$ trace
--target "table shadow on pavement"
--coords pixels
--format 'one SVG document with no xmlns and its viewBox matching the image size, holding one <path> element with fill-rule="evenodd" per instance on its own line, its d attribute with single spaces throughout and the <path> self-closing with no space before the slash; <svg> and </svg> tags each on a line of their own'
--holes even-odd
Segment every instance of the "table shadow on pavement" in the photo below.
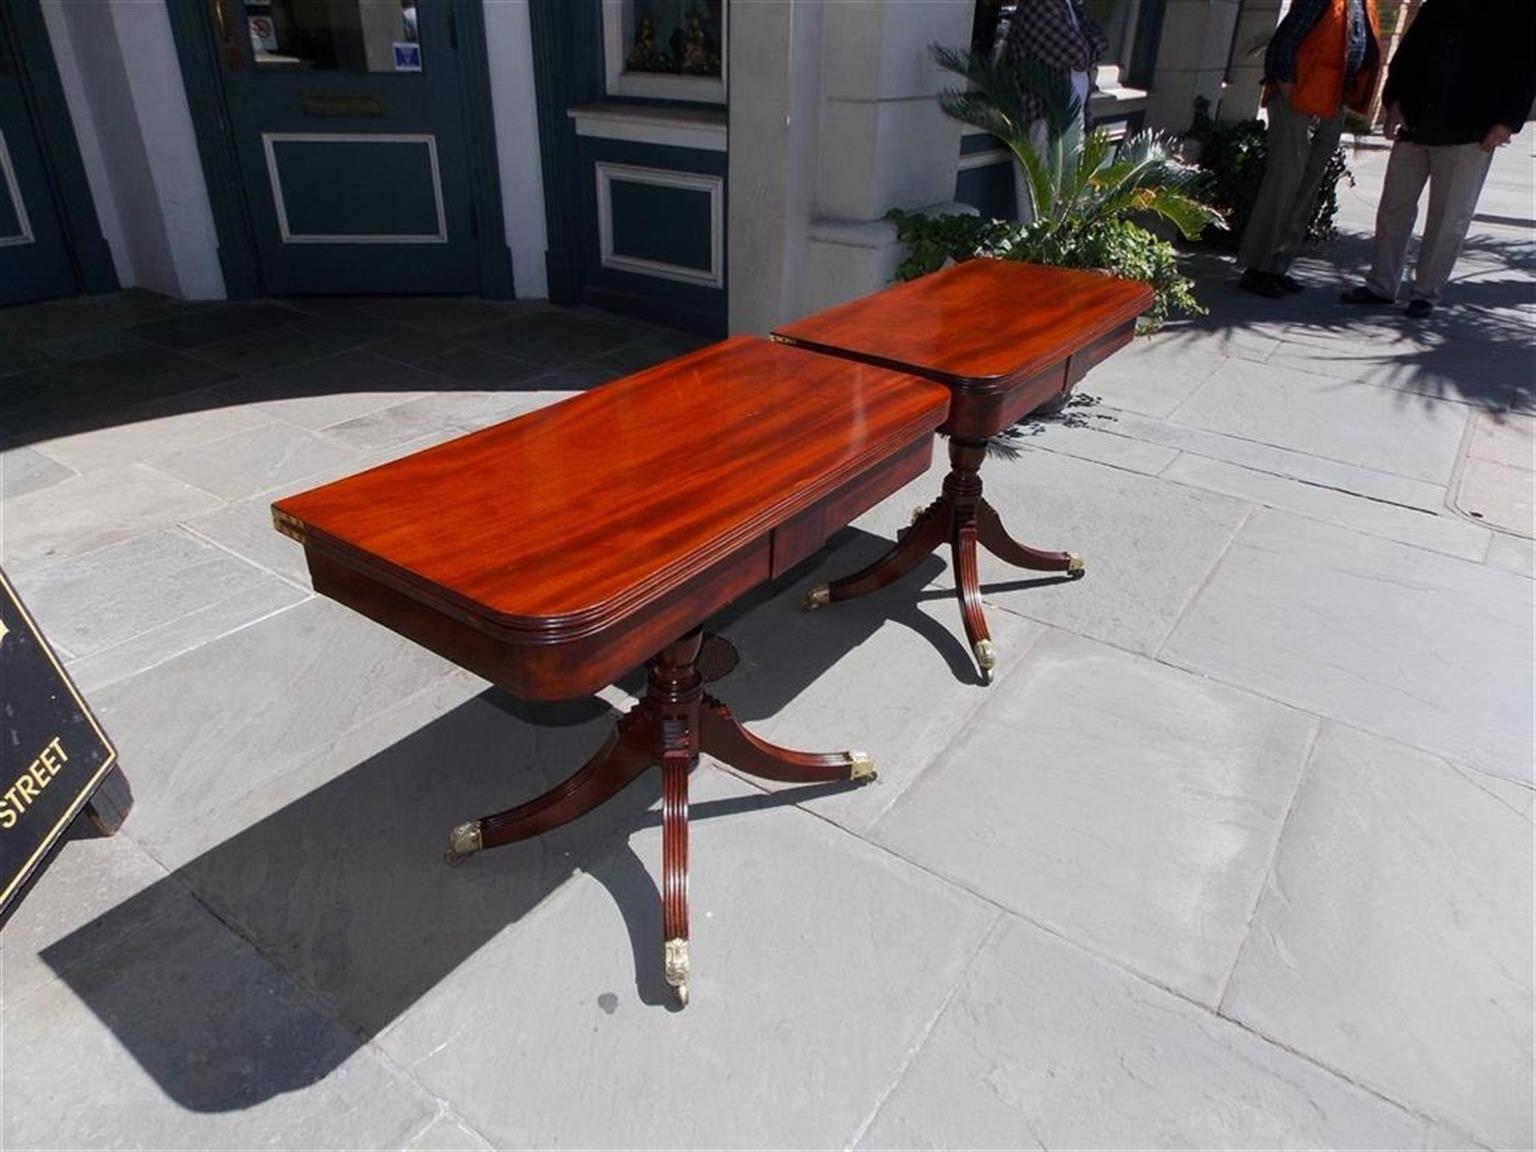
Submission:
<svg viewBox="0 0 1536 1152">
<path fill-rule="evenodd" d="M 557 705 L 531 704 L 491 687 L 342 772 L 322 756 L 189 823 L 187 852 L 198 852 L 173 873 L 43 950 L 42 957 L 172 1100 L 196 1113 L 236 1110 L 317 1083 L 502 931 L 529 916 L 579 870 L 597 879 L 611 894 L 629 935 L 638 998 L 661 1011 L 673 1004 L 661 975 L 661 899 L 647 866 L 626 843 L 631 832 L 658 823 L 659 774 L 649 771 L 607 804 L 554 832 L 446 867 L 442 854 L 451 825 L 528 800 L 569 775 L 601 744 L 618 712 L 596 696 Z M 755 635 L 753 659 L 773 671 L 736 694 L 723 681 L 718 692 L 745 721 L 771 714 L 816 681 L 833 662 L 883 624 L 881 610 L 922 619 L 909 594 L 940 567 L 932 557 L 893 594 L 818 615 L 815 644 L 782 623 L 801 619 L 798 590 L 810 568 L 802 566 L 729 617 Z M 834 783 L 695 803 L 691 820 L 793 804 L 850 786 Z M 884 543 L 865 533 L 843 534 L 844 547 L 812 560 L 834 575 Z M 341 1028 L 324 1026 L 313 1005 L 188 898 L 187 891 L 316 999 Z M 583 941 L 560 937 L 556 916 L 526 930 L 552 933 L 550 948 L 580 948 Z M 632 694 L 642 683 L 633 673 L 620 681 Z M 199 852 L 199 835 L 217 843 Z"/>
</svg>

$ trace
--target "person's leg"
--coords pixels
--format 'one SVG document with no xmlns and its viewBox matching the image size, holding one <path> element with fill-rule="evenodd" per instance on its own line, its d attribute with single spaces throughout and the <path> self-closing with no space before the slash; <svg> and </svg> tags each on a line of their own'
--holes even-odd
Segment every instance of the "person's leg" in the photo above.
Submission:
<svg viewBox="0 0 1536 1152">
<path fill-rule="evenodd" d="M 1410 298 L 1435 304 L 1449 279 L 1467 233 L 1491 160 L 1491 154 L 1475 143 L 1428 148 L 1430 193 L 1424 233 L 1410 289 Z"/>
<path fill-rule="evenodd" d="M 1240 242 L 1237 263 L 1250 271 L 1268 273 L 1280 243 L 1289 208 L 1305 168 L 1310 141 L 1310 118 L 1293 110 L 1285 99 L 1277 94 L 1268 104 L 1269 119 L 1266 166 L 1260 189 Z"/>
<path fill-rule="evenodd" d="M 1418 201 L 1429 174 L 1428 148 L 1401 139 L 1393 144 L 1378 206 L 1372 266 L 1365 285 L 1370 292 L 1394 301 L 1400 287 L 1406 254 L 1417 213 Z"/>
<path fill-rule="evenodd" d="M 1291 262 L 1304 245 L 1307 229 L 1316 211 L 1316 205 L 1327 168 L 1333 156 L 1342 133 L 1343 116 L 1342 109 L 1339 115 L 1328 119 L 1318 119 L 1311 134 L 1306 160 L 1300 179 L 1285 218 L 1278 247 L 1269 270 L 1281 275 L 1287 271 Z"/>
</svg>

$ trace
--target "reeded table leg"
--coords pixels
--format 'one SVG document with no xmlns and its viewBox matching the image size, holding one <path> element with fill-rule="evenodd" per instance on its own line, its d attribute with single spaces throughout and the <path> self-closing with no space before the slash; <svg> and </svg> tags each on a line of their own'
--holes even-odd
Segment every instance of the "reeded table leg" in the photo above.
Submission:
<svg viewBox="0 0 1536 1152">
<path fill-rule="evenodd" d="M 864 752 L 852 750 L 834 753 L 805 753 L 782 748 L 763 740 L 746 730 L 734 717 L 726 705 L 706 695 L 702 712 L 701 750 L 737 770 L 762 778 L 791 783 L 817 783 L 843 780 L 870 781 L 875 775 L 872 759 Z"/>
<path fill-rule="evenodd" d="M 639 704 L 622 717 L 600 750 L 580 769 L 562 783 L 535 798 L 513 808 L 459 825 L 452 830 L 445 860 L 453 865 L 480 850 L 506 845 L 550 831 L 582 815 L 610 799 L 640 775 L 655 761 L 654 716 Z"/>
<path fill-rule="evenodd" d="M 1074 552 L 1047 552 L 1018 543 L 1006 532 L 998 512 L 983 498 L 978 503 L 976 510 L 977 533 L 980 544 L 1000 559 L 1015 566 L 1036 571 L 1062 571 L 1073 577 L 1081 576 L 1085 570 L 1082 558 Z"/>
<path fill-rule="evenodd" d="M 977 544 L 1009 563 L 1031 570 L 1064 572 L 1073 578 L 1084 574 L 1082 557 L 1070 552 L 1046 552 L 1019 544 L 1008 535 L 996 510 L 983 499 L 979 470 L 986 454 L 986 441 L 950 439 L 951 472 L 945 477 L 941 497 L 919 513 L 912 526 L 885 555 L 868 567 L 849 576 L 813 587 L 807 594 L 805 608 L 812 610 L 880 589 L 909 573 L 926 555 L 947 541 L 952 550 L 962 618 L 983 682 L 989 683 L 998 657 L 984 618 L 976 559 Z"/>
<path fill-rule="evenodd" d="M 645 697 L 620 720 L 600 751 L 564 783 L 515 808 L 455 827 L 445 857 L 452 864 L 483 850 L 525 839 L 563 825 L 611 798 L 653 764 L 662 766 L 662 853 L 663 973 L 680 1006 L 687 1005 L 690 970 L 688 908 L 688 776 L 702 750 L 745 773 L 770 779 L 800 783 L 874 779 L 872 760 L 864 752 L 806 753 L 779 748 L 748 733 L 720 701 L 705 696 L 698 664 L 702 634 L 697 630 L 663 649 L 649 664 Z"/>
</svg>

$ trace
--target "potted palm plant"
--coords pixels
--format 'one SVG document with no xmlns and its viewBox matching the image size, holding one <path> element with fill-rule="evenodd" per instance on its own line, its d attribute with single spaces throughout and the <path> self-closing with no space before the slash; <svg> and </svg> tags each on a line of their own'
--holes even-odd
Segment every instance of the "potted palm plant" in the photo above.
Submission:
<svg viewBox="0 0 1536 1152">
<path fill-rule="evenodd" d="M 1161 218 L 1191 240 L 1210 227 L 1224 227 L 1221 213 L 1197 195 L 1200 172 L 1178 160 L 1174 136 L 1151 130 L 1134 133 L 1116 144 L 1103 129 L 1084 130 L 1081 104 L 1064 75 L 1031 62 L 1019 71 L 988 53 L 935 46 L 936 62 L 966 83 L 940 92 L 938 99 L 948 115 L 993 134 L 1014 154 L 1023 170 L 1028 204 L 1020 207 L 1028 222 L 1013 223 L 970 216 L 930 217 L 897 211 L 890 215 L 910 253 L 897 275 L 909 279 L 941 266 L 946 260 L 981 255 L 1053 265 L 1096 269 L 1150 284 L 1156 300 L 1140 324 L 1143 333 L 1156 330 L 1170 315 L 1203 312 L 1191 293 L 1192 282 L 1180 272 L 1173 246 L 1142 223 Z M 1046 114 L 1038 126 L 1024 121 L 1025 91 L 1037 94 Z"/>
</svg>

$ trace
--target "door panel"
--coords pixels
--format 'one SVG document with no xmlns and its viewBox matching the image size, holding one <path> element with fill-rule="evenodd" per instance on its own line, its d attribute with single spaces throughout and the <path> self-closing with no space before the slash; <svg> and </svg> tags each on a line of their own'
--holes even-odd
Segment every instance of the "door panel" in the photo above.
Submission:
<svg viewBox="0 0 1536 1152">
<path fill-rule="evenodd" d="M 435 0 L 412 5 L 393 0 L 210 0 L 220 44 L 227 104 L 266 292 L 273 294 L 343 293 L 476 292 L 480 286 L 454 40 L 448 4 Z"/>
<path fill-rule="evenodd" d="M 76 277 L 22 85 L 16 41 L 5 5 L 0 3 L 0 305 L 71 294 L 76 288 Z"/>
</svg>

